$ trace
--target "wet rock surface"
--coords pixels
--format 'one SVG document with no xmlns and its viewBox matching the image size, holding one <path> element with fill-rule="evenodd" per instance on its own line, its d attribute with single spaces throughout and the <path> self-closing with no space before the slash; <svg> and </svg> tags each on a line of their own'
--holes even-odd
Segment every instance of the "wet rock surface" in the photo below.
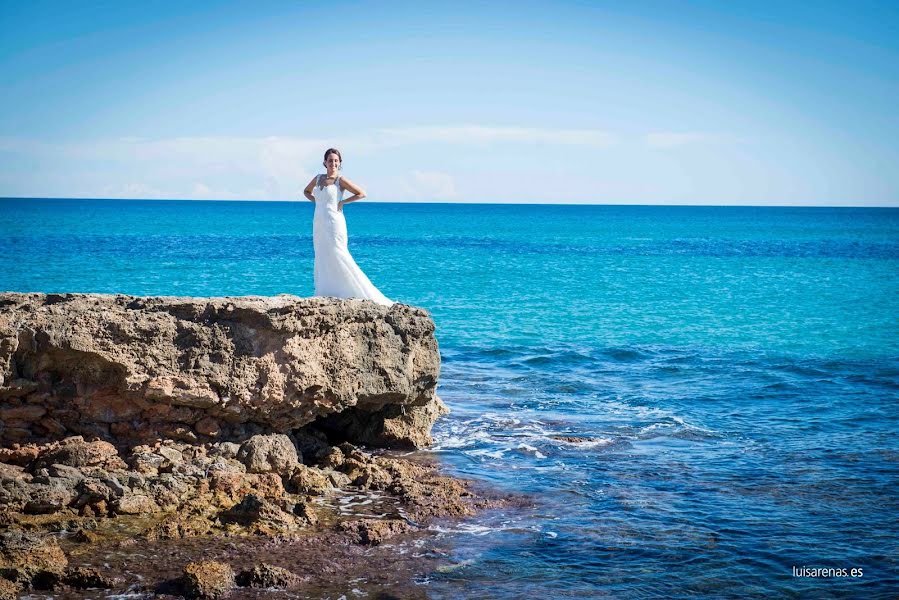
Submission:
<svg viewBox="0 0 899 600">
<path fill-rule="evenodd" d="M 237 585 L 244 587 L 289 589 L 298 586 L 302 580 L 300 576 L 286 569 L 264 563 L 256 566 L 252 569 L 244 571 L 237 577 Z"/>
<path fill-rule="evenodd" d="M 403 590 L 415 598 L 414 576 L 428 553 L 403 551 L 402 568 L 394 569 L 392 548 L 422 544 L 432 535 L 428 528 L 435 519 L 455 519 L 505 504 L 508 500 L 474 492 L 469 482 L 447 477 L 421 455 L 361 447 L 344 441 L 333 446 L 324 433 L 310 425 L 273 439 L 262 435 L 249 445 L 259 452 L 241 452 L 245 446 L 226 441 L 194 445 L 167 439 L 122 450 L 98 440 L 89 441 L 80 436 L 29 447 L 27 452 L 9 453 L 19 464 L 1 464 L 0 510 L 0 594 L 27 593 L 33 597 L 76 598 L 98 597 L 85 589 L 110 589 L 110 593 L 134 593 L 167 597 L 260 597 L 249 590 L 279 587 L 313 595 L 322 590 L 334 590 L 348 570 L 356 574 L 361 589 Z M 183 568 L 189 563 L 215 560 L 229 565 L 234 572 L 256 572 L 240 575 L 249 587 L 203 588 L 199 579 L 185 588 Z M 249 464 L 261 464 L 262 473 L 249 473 Z M 295 577 L 274 568 L 289 570 Z"/>
</svg>

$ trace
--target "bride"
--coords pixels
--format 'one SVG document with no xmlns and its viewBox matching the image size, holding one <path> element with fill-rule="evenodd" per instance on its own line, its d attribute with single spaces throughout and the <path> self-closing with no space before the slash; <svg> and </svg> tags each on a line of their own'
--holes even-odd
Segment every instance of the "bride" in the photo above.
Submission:
<svg viewBox="0 0 899 600">
<path fill-rule="evenodd" d="M 339 174 L 342 158 L 338 149 L 330 148 L 324 154 L 324 164 L 328 172 L 313 178 L 304 190 L 305 197 L 315 203 L 313 226 L 315 296 L 329 296 L 341 298 L 356 298 L 367 299 L 386 306 L 395 304 L 375 287 L 355 262 L 348 249 L 347 227 L 343 212 L 343 206 L 366 197 L 365 192 L 359 187 Z M 343 193 L 348 190 L 354 195 L 343 200 Z"/>
</svg>

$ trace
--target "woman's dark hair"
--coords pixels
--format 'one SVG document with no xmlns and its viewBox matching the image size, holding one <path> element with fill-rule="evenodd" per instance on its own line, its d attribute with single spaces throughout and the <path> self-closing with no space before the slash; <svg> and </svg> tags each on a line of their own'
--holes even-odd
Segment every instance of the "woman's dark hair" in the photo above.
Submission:
<svg viewBox="0 0 899 600">
<path fill-rule="evenodd" d="M 340 161 L 342 165 L 342 157 L 338 149 L 333 148 L 329 148 L 329 149 L 325 151 L 324 157 L 324 161 L 327 162 L 329 155 L 333 153 L 337 155 L 340 160 Z"/>
</svg>

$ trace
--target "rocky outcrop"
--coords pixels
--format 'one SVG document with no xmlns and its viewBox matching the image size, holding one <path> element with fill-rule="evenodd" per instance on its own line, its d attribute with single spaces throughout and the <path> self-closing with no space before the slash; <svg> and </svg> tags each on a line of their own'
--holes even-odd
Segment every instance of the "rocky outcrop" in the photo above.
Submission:
<svg viewBox="0 0 899 600">
<path fill-rule="evenodd" d="M 231 565 L 191 557 L 188 565 L 143 591 L 199 598 L 224 598 L 236 586 L 315 591 L 325 576 L 342 577 L 344 568 L 330 557 L 355 565 L 395 539 L 424 534 L 434 517 L 460 517 L 496 503 L 474 495 L 466 482 L 440 475 L 435 467 L 388 450 L 367 451 L 364 446 L 413 448 L 431 444 L 430 427 L 446 410 L 435 393 L 440 364 L 433 322 L 424 310 L 401 305 L 386 308 L 369 302 L 290 297 L 209 299 L 0 293 L 0 600 L 36 590 L 56 590 L 75 598 L 73 590 L 116 587 L 125 593 L 154 574 L 142 546 L 162 548 L 167 570 L 171 550 L 192 554 L 196 544 L 219 537 L 269 539 L 274 545 L 296 543 L 298 549 L 282 556 L 300 556 L 318 566 L 287 567 L 258 562 L 270 549 L 259 549 L 255 563 L 235 563 L 245 569 L 236 580 Z M 135 557 L 110 573 L 105 553 L 84 559 L 109 544 Z"/>
<path fill-rule="evenodd" d="M 400 304 L 387 308 L 371 302 L 287 296 L 260 297 L 188 298 L 87 294 L 2 293 L 0 305 L 0 446 L 31 442 L 46 443 L 74 435 L 107 441 L 121 448 L 167 439 L 192 443 L 231 441 L 241 442 L 259 433 L 286 433 L 319 420 L 328 433 L 340 439 L 370 445 L 418 447 L 430 443 L 429 428 L 444 409 L 435 393 L 440 368 L 434 323 L 425 310 Z"/>
</svg>

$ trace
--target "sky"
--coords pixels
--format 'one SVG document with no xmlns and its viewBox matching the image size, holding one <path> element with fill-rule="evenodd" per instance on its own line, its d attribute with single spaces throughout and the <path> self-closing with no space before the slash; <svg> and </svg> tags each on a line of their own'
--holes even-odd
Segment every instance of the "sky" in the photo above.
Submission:
<svg viewBox="0 0 899 600">
<path fill-rule="evenodd" d="M 621 204 L 899 206 L 899 2 L 588 2 L 141 2 L 57 2 L 0 0 L 0 197 L 70 197 L 253 200 L 295 200 L 321 166 L 325 148 L 341 149 L 344 175 L 367 191 L 367 201 Z"/>
</svg>

